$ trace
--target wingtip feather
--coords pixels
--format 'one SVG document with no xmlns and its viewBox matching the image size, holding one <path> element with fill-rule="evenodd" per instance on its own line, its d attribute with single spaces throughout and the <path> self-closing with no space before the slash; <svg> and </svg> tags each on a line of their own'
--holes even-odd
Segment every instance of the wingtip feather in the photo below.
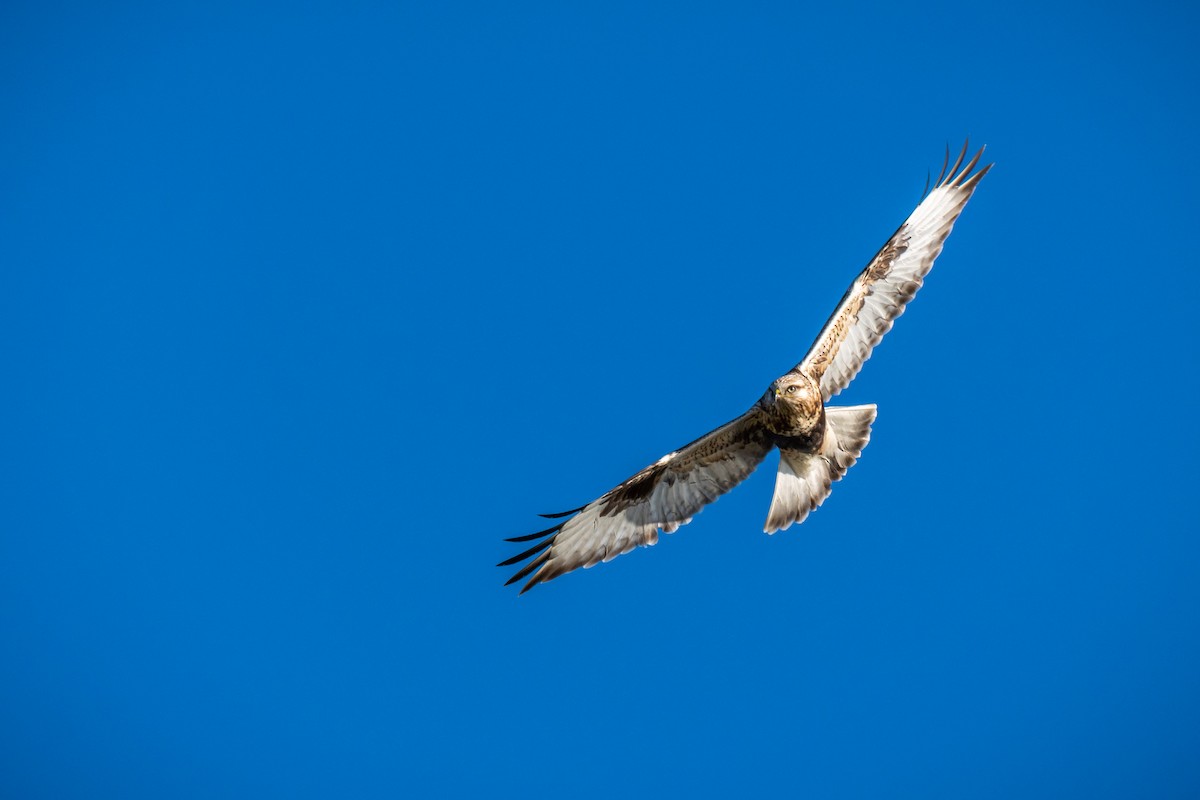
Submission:
<svg viewBox="0 0 1200 800">
<path fill-rule="evenodd" d="M 533 540 L 549 534 L 555 533 L 560 530 L 567 523 L 563 522 L 555 525 L 549 528 L 529 534 L 509 538 L 505 538 L 504 541 L 509 542 L 519 543 Z"/>
<path fill-rule="evenodd" d="M 959 174 L 955 182 L 959 183 L 974 170 L 980 159 L 983 153 L 983 148 L 980 148 L 966 166 Z"/>
<path fill-rule="evenodd" d="M 976 187 L 981 180 L 990 170 L 995 165 L 994 162 L 986 165 L 970 177 L 962 184 L 962 188 L 967 190 L 973 192 Z"/>
<path fill-rule="evenodd" d="M 942 168 L 936 181 L 934 181 L 934 189 L 942 185 L 943 178 L 945 177 L 947 168 L 949 164 L 950 151 L 948 141 L 946 145 L 944 160 Z"/>
<path fill-rule="evenodd" d="M 554 543 L 555 536 L 551 536 L 544 541 L 521 553 L 497 564 L 500 567 L 513 565 L 537 553 Z"/>
<path fill-rule="evenodd" d="M 520 596 L 535 586 L 552 580 L 564 572 L 560 569 L 558 570 L 552 569 L 550 563 L 548 562 L 538 570 L 522 588 L 518 594 Z"/>
<path fill-rule="evenodd" d="M 966 155 L 969 144 L 969 138 L 964 143 L 963 149 L 959 154 L 954 164 L 954 166 L 949 169 L 946 183 L 950 184 L 954 182 L 954 176 L 959 175 L 959 169 L 961 166 Z"/>
<path fill-rule="evenodd" d="M 524 578 L 547 561 L 551 552 L 547 550 L 524 567 L 506 581 L 505 586 L 510 585 Z"/>
<path fill-rule="evenodd" d="M 543 514 L 539 514 L 538 516 L 549 519 L 555 519 L 565 517 L 582 511 L 586 506 L 563 512 Z"/>
</svg>

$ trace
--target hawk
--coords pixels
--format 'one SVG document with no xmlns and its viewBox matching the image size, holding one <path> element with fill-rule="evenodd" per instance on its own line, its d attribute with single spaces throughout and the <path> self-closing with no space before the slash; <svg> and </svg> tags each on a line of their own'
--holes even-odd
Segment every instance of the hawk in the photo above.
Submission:
<svg viewBox="0 0 1200 800">
<path fill-rule="evenodd" d="M 949 169 L 949 148 L 940 175 L 908 218 L 853 281 L 802 361 L 776 380 L 748 411 L 691 443 L 668 454 L 588 504 L 564 513 L 540 515 L 561 521 L 544 531 L 505 540 L 511 542 L 541 541 L 498 566 L 510 566 L 531 558 L 505 585 L 528 578 L 520 593 L 576 569 L 606 562 L 637 547 L 656 544 L 660 531 L 671 533 L 691 521 L 693 516 L 746 478 L 775 447 L 781 452 L 775 486 L 764 530 L 770 534 L 803 521 L 830 494 L 832 483 L 841 479 L 868 443 L 876 405 L 828 407 L 829 400 L 846 388 L 923 283 L 954 224 L 991 164 L 976 170 L 983 148 L 963 167 L 968 148 L 967 144 Z"/>
</svg>

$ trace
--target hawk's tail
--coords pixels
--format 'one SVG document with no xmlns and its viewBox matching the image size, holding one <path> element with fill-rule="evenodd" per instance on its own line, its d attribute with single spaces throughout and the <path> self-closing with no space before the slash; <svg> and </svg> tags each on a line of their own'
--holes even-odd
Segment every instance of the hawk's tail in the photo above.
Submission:
<svg viewBox="0 0 1200 800">
<path fill-rule="evenodd" d="M 811 511 L 818 507 L 830 493 L 832 482 L 839 480 L 855 462 L 870 439 L 870 427 L 876 416 L 876 405 L 846 407 L 826 407 L 826 436 L 818 453 L 780 448 L 780 460 L 775 489 L 764 530 L 769 534 L 803 521 Z"/>
</svg>

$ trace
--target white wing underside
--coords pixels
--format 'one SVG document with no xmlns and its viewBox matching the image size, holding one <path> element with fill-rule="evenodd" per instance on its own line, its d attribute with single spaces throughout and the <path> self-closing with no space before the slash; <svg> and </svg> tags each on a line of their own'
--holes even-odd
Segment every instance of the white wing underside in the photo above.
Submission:
<svg viewBox="0 0 1200 800">
<path fill-rule="evenodd" d="M 564 525 L 551 551 L 547 566 L 558 560 L 564 568 L 590 567 L 630 551 L 636 546 L 649 546 L 657 543 L 659 530 L 671 534 L 690 521 L 694 515 L 745 479 L 765 457 L 770 447 L 765 447 L 761 453 L 741 454 L 734 453 L 701 469 L 693 469 L 682 474 L 667 470 L 646 499 L 610 515 L 604 515 L 609 503 L 603 499 L 591 503 Z"/>
<path fill-rule="evenodd" d="M 965 146 L 956 163 L 935 186 L 851 285 L 803 360 L 794 370 L 821 376 L 821 390 L 826 402 L 847 387 L 918 290 L 940 252 L 954 224 L 990 164 L 971 175 L 982 154 L 983 149 L 959 172 L 966 150 Z"/>
</svg>

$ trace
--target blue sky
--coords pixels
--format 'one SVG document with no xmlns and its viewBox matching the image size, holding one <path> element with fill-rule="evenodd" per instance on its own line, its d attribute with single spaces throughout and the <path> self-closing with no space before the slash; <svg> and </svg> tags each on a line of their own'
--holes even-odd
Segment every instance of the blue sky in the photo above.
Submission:
<svg viewBox="0 0 1200 800">
<path fill-rule="evenodd" d="M 461 796 L 1186 797 L 1200 792 L 1200 527 L 1194 503 L 1197 465 L 1195 296 L 1197 15 L 1179 5 L 1012 3 L 816 7 L 797 4 L 5 4 L 0 19 L 0 356 L 6 381 L 0 488 L 0 778 L 9 797 Z M 879 404 L 872 443 L 827 503 L 799 528 L 764 537 L 774 462 L 659 545 L 517 596 L 494 564 L 516 552 L 500 540 L 541 528 L 535 514 L 582 505 L 657 457 L 740 413 L 802 355 L 849 281 L 911 209 L 945 148 L 971 136 L 995 162 L 916 301 L 839 402 Z"/>
</svg>

